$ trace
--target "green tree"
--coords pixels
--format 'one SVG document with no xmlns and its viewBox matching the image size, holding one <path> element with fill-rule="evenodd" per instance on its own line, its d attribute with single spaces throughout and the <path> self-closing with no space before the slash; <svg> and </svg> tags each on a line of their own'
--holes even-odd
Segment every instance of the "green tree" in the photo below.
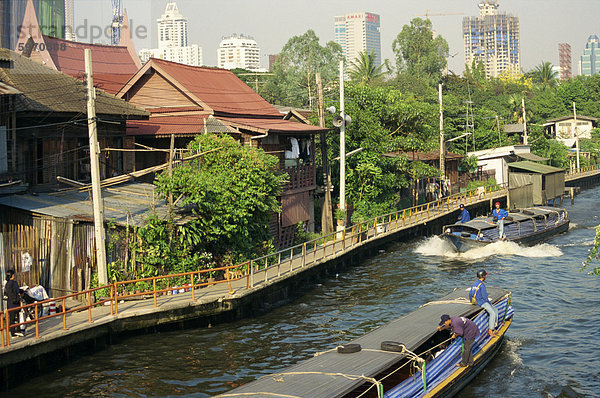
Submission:
<svg viewBox="0 0 600 398">
<path fill-rule="evenodd" d="M 596 264 L 599 265 L 591 269 L 589 273 L 596 276 L 600 276 L 600 224 L 596 228 L 596 233 L 593 245 L 591 249 L 590 248 L 590 253 L 587 259 L 583 263 L 583 270 L 586 270 L 591 267 L 592 264 Z"/>
<path fill-rule="evenodd" d="M 553 65 L 549 62 L 546 61 L 535 67 L 532 76 L 533 82 L 538 84 L 544 89 L 555 87 L 557 83 L 557 79 L 558 73 L 553 70 Z"/>
<path fill-rule="evenodd" d="M 431 81 L 437 82 L 441 76 L 441 73 L 447 64 L 446 58 L 449 48 L 448 44 L 442 36 L 438 35 L 434 38 L 431 21 L 415 18 L 410 23 L 410 25 L 404 25 L 401 31 L 393 42 L 393 50 L 396 56 L 397 71 L 417 77 L 423 77 Z"/>
<path fill-rule="evenodd" d="M 187 146 L 191 154 L 201 151 L 207 153 L 200 158 L 174 168 L 172 178 L 166 173 L 160 174 L 155 182 L 158 191 L 164 198 L 171 194 L 176 198 L 181 196 L 181 206 L 191 209 L 192 217 L 186 224 L 188 231 L 193 231 L 197 244 L 197 249 L 211 253 L 217 261 L 224 262 L 227 258 L 234 262 L 240 261 L 258 256 L 269 240 L 268 223 L 272 212 L 280 212 L 280 206 L 276 198 L 286 177 L 277 171 L 278 162 L 276 157 L 266 154 L 261 150 L 242 145 L 229 136 L 200 135 Z"/>
<path fill-rule="evenodd" d="M 358 56 L 350 65 L 349 75 L 352 81 L 363 84 L 373 84 L 378 82 L 385 74 L 383 71 L 384 64 L 377 66 L 375 65 L 376 57 L 374 50 L 368 53 L 361 51 Z"/>
<path fill-rule="evenodd" d="M 279 54 L 272 71 L 273 75 L 268 79 L 263 95 L 266 100 L 272 103 L 296 106 L 312 107 L 316 92 L 315 73 L 321 72 L 323 84 L 326 87 L 333 82 L 337 81 L 339 68 L 338 61 L 342 56 L 342 49 L 340 45 L 331 41 L 324 46 L 319 45 L 319 39 L 313 30 L 308 30 L 304 35 L 292 37 L 284 46 Z"/>
</svg>

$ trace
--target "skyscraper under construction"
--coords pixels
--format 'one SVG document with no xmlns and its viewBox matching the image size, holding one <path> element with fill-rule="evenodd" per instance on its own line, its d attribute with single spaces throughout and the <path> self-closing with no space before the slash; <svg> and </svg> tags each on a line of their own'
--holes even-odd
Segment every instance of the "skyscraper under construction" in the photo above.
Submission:
<svg viewBox="0 0 600 398">
<path fill-rule="evenodd" d="M 520 33 L 518 17 L 498 12 L 499 5 L 496 0 L 486 0 L 479 3 L 480 13 L 479 17 L 464 17 L 463 22 L 463 35 L 465 51 L 465 62 L 467 66 L 471 67 L 473 63 L 483 63 L 487 77 L 497 77 L 505 71 L 516 73 L 520 73 Z"/>
</svg>

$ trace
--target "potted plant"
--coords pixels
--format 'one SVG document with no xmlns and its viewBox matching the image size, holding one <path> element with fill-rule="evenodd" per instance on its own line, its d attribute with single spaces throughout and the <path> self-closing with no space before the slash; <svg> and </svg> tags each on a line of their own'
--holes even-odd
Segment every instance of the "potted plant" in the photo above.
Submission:
<svg viewBox="0 0 600 398">
<path fill-rule="evenodd" d="M 344 226 L 345 224 L 346 219 L 346 215 L 344 211 L 343 210 L 338 208 L 338 209 L 335 210 L 334 216 L 337 221 L 337 225 L 340 226 Z"/>
</svg>

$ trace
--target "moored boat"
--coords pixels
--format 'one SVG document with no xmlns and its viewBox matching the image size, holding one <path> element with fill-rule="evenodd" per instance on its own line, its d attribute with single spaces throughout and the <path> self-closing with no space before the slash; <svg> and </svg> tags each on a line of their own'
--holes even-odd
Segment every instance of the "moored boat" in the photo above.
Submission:
<svg viewBox="0 0 600 398">
<path fill-rule="evenodd" d="M 488 287 L 488 295 L 499 311 L 498 336 L 490 337 L 487 332 L 488 313 L 467 301 L 468 289 L 459 289 L 404 316 L 377 328 L 371 332 L 351 342 L 321 353 L 280 372 L 265 376 L 219 396 L 224 397 L 249 396 L 339 397 L 449 397 L 454 395 L 479 373 L 491 360 L 500 348 L 512 320 L 513 311 L 510 302 L 510 292 L 503 289 Z M 462 338 L 451 340 L 449 330 L 437 331 L 440 315 L 445 313 L 472 319 L 482 331 L 473 346 L 474 365 L 462 368 L 456 366 L 461 356 Z"/>
<path fill-rule="evenodd" d="M 567 231 L 569 224 L 568 214 L 565 209 L 545 206 L 536 206 L 523 209 L 511 210 L 504 222 L 504 230 L 505 240 L 520 243 L 529 244 L 541 241 L 552 235 Z M 464 252 L 474 248 L 481 247 L 499 240 L 498 224 L 494 223 L 491 217 L 477 217 L 467 222 L 445 225 L 441 237 L 452 244 L 458 252 Z"/>
</svg>

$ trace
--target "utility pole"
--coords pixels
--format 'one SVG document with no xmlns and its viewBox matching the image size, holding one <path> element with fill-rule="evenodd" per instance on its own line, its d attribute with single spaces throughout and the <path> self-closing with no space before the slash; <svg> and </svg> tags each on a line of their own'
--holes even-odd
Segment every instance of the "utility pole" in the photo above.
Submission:
<svg viewBox="0 0 600 398">
<path fill-rule="evenodd" d="M 445 180 L 445 152 L 444 139 L 443 120 L 443 116 L 442 93 L 442 85 L 440 82 L 439 87 L 439 101 L 440 123 L 440 169 L 441 175 L 443 180 Z"/>
<path fill-rule="evenodd" d="M 340 59 L 339 64 L 340 97 L 340 115 L 342 120 L 340 128 L 340 201 L 339 205 L 345 216 L 344 219 L 344 226 L 346 222 L 345 184 L 345 164 L 346 160 L 345 147 L 345 125 L 346 121 L 345 119 L 344 96 L 344 61 Z"/>
<path fill-rule="evenodd" d="M 333 226 L 333 220 L 331 196 L 331 184 L 326 137 L 326 133 L 323 131 L 320 135 L 322 159 L 323 174 L 324 188 L 325 186 L 324 200 L 322 208 L 321 227 L 323 233 L 328 234 L 334 231 Z M 320 71 L 316 75 L 316 80 L 318 100 L 319 127 L 325 128 L 324 104 L 322 81 Z"/>
<path fill-rule="evenodd" d="M 99 160 L 100 150 L 97 137 L 97 125 L 95 109 L 95 89 L 93 85 L 92 62 L 91 53 L 91 49 L 85 49 L 85 66 L 87 85 L 87 101 L 88 123 L 89 137 L 90 159 L 92 186 L 92 198 L 94 217 L 94 223 L 98 277 L 99 283 L 104 284 L 108 283 L 105 246 L 105 236 L 103 210 L 100 181 Z"/>
<path fill-rule="evenodd" d="M 522 98 L 522 105 L 523 125 L 524 134 L 523 139 L 523 143 L 524 145 L 528 145 L 527 125 L 526 118 L 526 113 L 525 109 L 524 98 Z"/>
<path fill-rule="evenodd" d="M 577 122 L 576 109 L 576 105 L 574 101 L 573 103 L 574 123 L 574 127 L 573 132 L 575 140 L 576 146 L 576 166 L 577 172 L 579 172 L 580 166 L 580 154 L 579 141 L 579 137 L 577 133 Z"/>
</svg>

